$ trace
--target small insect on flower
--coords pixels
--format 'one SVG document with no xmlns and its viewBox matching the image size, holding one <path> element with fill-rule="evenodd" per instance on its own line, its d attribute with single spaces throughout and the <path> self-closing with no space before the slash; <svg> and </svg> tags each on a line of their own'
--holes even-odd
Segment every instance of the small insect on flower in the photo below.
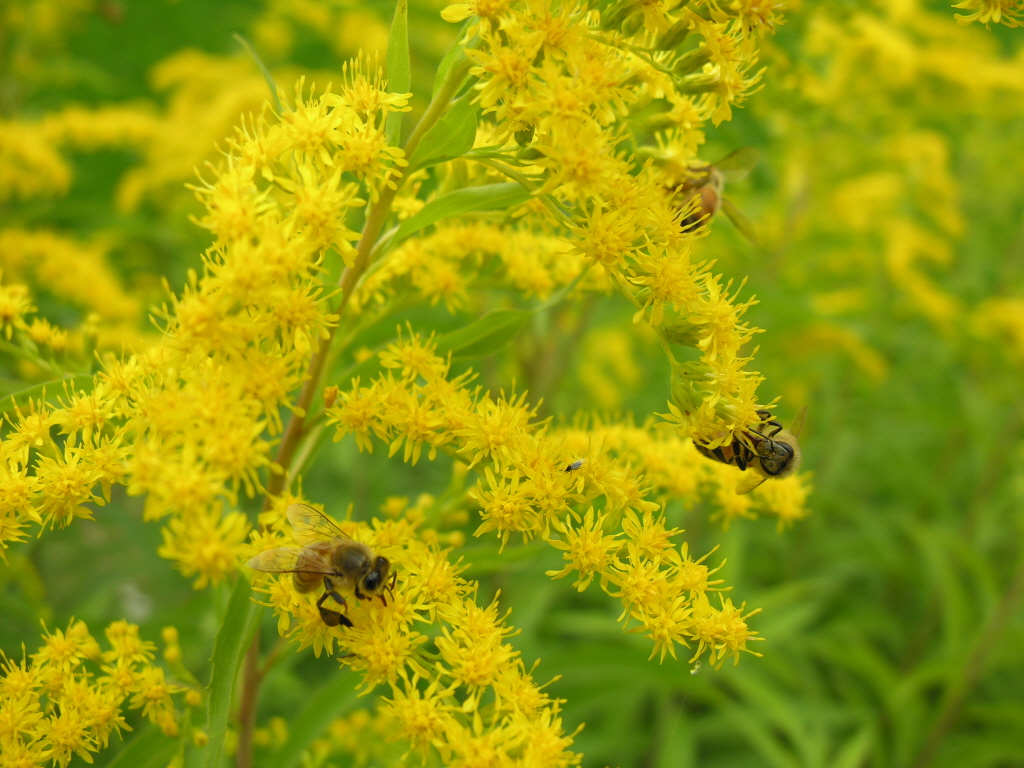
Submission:
<svg viewBox="0 0 1024 768">
<path fill-rule="evenodd" d="M 770 410 L 756 411 L 762 421 L 734 438 L 732 442 L 712 449 L 695 443 L 697 450 L 706 457 L 726 464 L 731 464 L 743 471 L 750 469 L 751 473 L 738 484 L 736 493 L 740 495 L 748 493 L 769 478 L 781 479 L 793 474 L 800 466 L 801 452 L 797 439 L 806 418 L 806 406 L 798 414 L 793 423 L 792 430 L 787 430 L 777 421 L 773 419 Z"/>
<path fill-rule="evenodd" d="M 758 153 L 754 147 L 745 147 L 734 152 L 715 163 L 698 166 L 687 172 L 687 178 L 673 190 L 673 198 L 681 207 L 695 201 L 697 210 L 681 219 L 680 224 L 684 232 L 689 232 L 707 224 L 718 211 L 722 210 L 745 238 L 752 243 L 757 244 L 756 232 L 752 223 L 731 201 L 724 197 L 725 180 L 738 181 L 746 177 L 757 163 Z"/>
<path fill-rule="evenodd" d="M 326 516 L 308 505 L 291 504 L 286 513 L 293 530 L 294 537 L 303 547 L 281 547 L 265 551 L 254 557 L 247 563 L 255 570 L 272 573 L 291 573 L 296 590 L 301 593 L 311 592 L 323 585 L 324 593 L 315 603 L 326 626 L 354 626 L 345 614 L 324 607 L 323 603 L 330 596 L 344 611 L 348 602 L 336 591 L 342 587 L 352 587 L 357 600 L 378 597 L 387 606 L 384 591 L 393 591 L 397 574 L 392 572 L 389 560 L 382 556 L 375 555 L 367 545 L 353 540 Z"/>
<path fill-rule="evenodd" d="M 570 473 L 581 468 L 581 466 L 585 463 L 586 459 L 578 459 L 567 466 L 562 472 Z"/>
</svg>

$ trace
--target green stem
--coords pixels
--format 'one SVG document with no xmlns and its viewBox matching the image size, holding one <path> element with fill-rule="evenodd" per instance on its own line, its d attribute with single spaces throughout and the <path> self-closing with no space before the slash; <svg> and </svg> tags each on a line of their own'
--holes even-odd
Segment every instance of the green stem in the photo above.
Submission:
<svg viewBox="0 0 1024 768">
<path fill-rule="evenodd" d="M 489 167 L 518 182 L 531 193 L 535 193 L 536 189 L 532 184 L 533 179 L 516 171 L 502 163 L 483 157 L 467 157 Z M 571 227 L 572 221 L 555 203 L 548 194 L 538 196 L 541 201 L 564 226 Z"/>
<path fill-rule="evenodd" d="M 356 249 L 356 255 L 352 265 L 343 270 L 339 285 L 341 297 L 336 311 L 339 316 L 339 324 L 332 328 L 328 339 L 322 342 L 310 361 L 307 380 L 298 397 L 281 442 L 276 458 L 281 473 L 272 475 L 267 484 L 265 508 L 270 508 L 272 497 L 280 494 L 288 485 L 288 470 L 305 430 L 306 415 L 320 387 L 320 383 L 336 332 L 352 294 L 371 261 L 371 257 L 400 185 L 396 182 L 393 186 L 385 185 L 377 201 L 372 207 Z M 467 61 L 463 66 L 453 68 L 407 141 L 404 149 L 406 157 L 410 157 L 429 128 L 433 126 L 449 106 L 469 66 Z"/>
<path fill-rule="evenodd" d="M 237 768 L 253 768 L 253 736 L 255 729 L 258 691 L 262 678 L 259 662 L 259 631 L 257 630 L 244 658 L 244 673 L 239 715 L 239 737 L 236 761 Z"/>
<path fill-rule="evenodd" d="M 309 362 L 307 379 L 297 399 L 276 456 L 279 473 L 270 475 L 265 493 L 264 509 L 270 508 L 274 496 L 280 495 L 287 486 L 293 461 L 307 431 L 307 414 L 316 394 L 319 390 L 326 363 L 330 356 L 333 342 L 352 294 L 371 261 L 371 256 L 400 185 L 386 185 L 373 205 L 356 248 L 356 255 L 352 265 L 343 271 L 339 283 L 341 298 L 336 310 L 340 322 L 330 330 L 328 339 L 322 340 Z M 244 667 L 237 758 L 237 768 L 252 768 L 253 738 L 261 674 L 257 633 L 247 652 Z M 465 68 L 453 68 L 405 145 L 406 158 L 410 156 L 426 132 L 440 117 L 448 107 L 465 73 Z"/>
</svg>

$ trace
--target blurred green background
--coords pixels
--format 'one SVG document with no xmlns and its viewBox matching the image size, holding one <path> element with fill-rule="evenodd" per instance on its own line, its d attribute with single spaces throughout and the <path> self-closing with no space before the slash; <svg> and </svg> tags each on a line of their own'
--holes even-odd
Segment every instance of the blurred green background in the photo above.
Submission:
<svg viewBox="0 0 1024 768">
<path fill-rule="evenodd" d="M 736 668 L 692 670 L 684 661 L 648 662 L 649 642 L 620 632 L 615 604 L 595 588 L 582 595 L 543 575 L 560 561 L 551 548 L 515 545 L 499 559 L 491 542 L 470 539 L 462 551 L 486 601 L 498 588 L 520 634 L 514 643 L 563 699 L 566 730 L 587 723 L 575 742 L 585 766 L 712 767 L 1024 766 L 1024 395 L 1024 182 L 1024 34 L 1019 30 L 958 28 L 946 3 L 791 2 L 786 23 L 763 45 L 764 89 L 709 137 L 702 156 L 711 161 L 741 146 L 758 147 L 762 160 L 750 179 L 727 192 L 756 224 L 761 243 L 751 246 L 722 218 L 696 252 L 760 299 L 747 318 L 762 329 L 755 366 L 766 376 L 761 399 L 783 396 L 780 413 L 789 418 L 806 403 L 805 468 L 814 472 L 813 516 L 780 533 L 769 519 L 738 521 L 723 533 L 704 504 L 676 499 L 667 510 L 696 553 L 720 543 L 732 599 L 764 610 L 750 623 L 766 640 Z M 187 111 L 173 112 L 183 86 L 160 87 L 153 67 L 186 49 L 196 49 L 261 82 L 231 33 L 245 33 L 285 86 L 300 72 L 325 83 L 358 48 L 384 50 L 391 2 L 147 0 L 80 4 L 57 40 L 3 36 L 2 119 L 32 119 L 72 104 L 97 106 L 143 100 L 185 128 L 189 115 L 203 114 L 202 92 Z M 52 628 L 81 617 L 97 635 L 108 622 L 127 617 L 154 641 L 165 624 L 180 628 L 186 665 L 204 680 L 225 588 L 197 592 L 156 553 L 160 530 L 141 520 L 141 501 L 115 493 L 115 502 L 87 521 L 14 547 L 0 570 L 0 648 L 13 657 L 37 646 L 41 619 Z M 73 183 L 65 196 L 4 203 L 3 225 L 51 229 L 83 239 L 111 234 L 110 260 L 132 291 L 158 301 L 160 275 L 178 289 L 206 246 L 205 232 L 187 221 L 199 209 L 181 179 L 169 178 L 131 210 L 114 202 L 124 173 L 149 160 L 130 150 L 72 151 Z M 616 297 L 602 297 L 586 317 L 587 329 L 546 391 L 551 416 L 568 420 L 578 411 L 629 412 L 639 421 L 666 408 L 668 368 L 662 353 L 631 324 L 632 310 Z M 351 438 L 326 448 L 303 485 L 308 496 L 368 518 L 388 496 L 443 492 L 451 473 L 448 457 L 413 467 L 357 451 Z M 334 661 L 289 652 L 265 683 L 259 720 L 292 716 L 329 675 L 342 675 Z M 413 2 L 410 14 L 415 111 L 425 105 L 436 64 L 456 33 L 438 17 L 443 3 Z M 482 365 L 487 384 L 530 383 L 530 355 L 559 325 L 542 317 L 500 361 Z M 208 88 L 211 141 L 226 135 L 241 108 L 220 114 L 226 82 Z M 417 328 L 451 329 L 467 322 L 440 307 L 409 314 Z M 41 314 L 72 323 L 75 312 L 40 291 Z M 329 715 L 373 703 L 345 696 L 329 699 Z M 28 77 L 11 62 L 27 45 L 38 65 Z M 333 765 L 357 764 L 356 758 L 337 753 Z M 401 750 L 370 760 L 386 766 Z M 113 758 L 116 747 L 97 756 L 99 766 Z M 268 617 L 264 643 L 277 634 Z"/>
</svg>

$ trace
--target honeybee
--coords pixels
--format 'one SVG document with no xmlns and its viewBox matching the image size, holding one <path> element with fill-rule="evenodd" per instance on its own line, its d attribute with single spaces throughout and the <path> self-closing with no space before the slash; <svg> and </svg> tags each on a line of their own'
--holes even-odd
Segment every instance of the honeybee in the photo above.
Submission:
<svg viewBox="0 0 1024 768">
<path fill-rule="evenodd" d="M 715 163 L 696 166 L 687 171 L 687 178 L 673 189 L 673 199 L 682 207 L 696 200 L 696 211 L 682 218 L 680 224 L 684 232 L 692 231 L 708 223 L 719 210 L 723 211 L 744 237 L 753 243 L 757 242 L 756 232 L 751 222 L 724 194 L 725 180 L 738 181 L 746 177 L 756 164 L 760 153 L 752 146 L 737 150 Z"/>
<path fill-rule="evenodd" d="M 272 573 L 291 573 L 296 590 L 301 593 L 313 592 L 322 585 L 324 590 L 316 604 L 323 622 L 330 627 L 342 626 L 353 627 L 351 620 L 343 613 L 324 607 L 324 603 L 329 596 L 344 610 L 348 602 L 336 591 L 342 587 L 352 587 L 357 600 L 377 597 L 387 606 L 385 591 L 392 591 L 397 574 L 392 572 L 389 560 L 383 556 L 375 555 L 367 545 L 353 540 L 325 515 L 305 504 L 291 504 L 286 511 L 296 541 L 304 546 L 299 547 L 289 546 L 267 550 L 252 558 L 248 564 L 252 569 Z"/>
<path fill-rule="evenodd" d="M 766 410 L 756 411 L 762 421 L 735 437 L 731 443 L 711 449 L 695 442 L 695 447 L 703 455 L 711 459 L 738 467 L 742 471 L 750 469 L 751 473 L 743 478 L 737 486 L 737 494 L 746 494 L 770 478 L 783 478 L 792 474 L 798 469 L 801 459 L 801 452 L 797 439 L 806 417 L 806 408 L 802 408 L 794 420 L 792 430 L 787 430 Z"/>
</svg>

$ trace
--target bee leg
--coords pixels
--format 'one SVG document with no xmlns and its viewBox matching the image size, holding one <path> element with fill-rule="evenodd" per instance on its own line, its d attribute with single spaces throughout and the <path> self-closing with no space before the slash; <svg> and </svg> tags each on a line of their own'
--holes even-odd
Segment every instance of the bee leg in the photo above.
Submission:
<svg viewBox="0 0 1024 768">
<path fill-rule="evenodd" d="M 328 586 L 328 590 L 318 599 L 316 604 L 322 619 L 327 626 L 334 627 L 341 625 L 348 627 L 353 627 L 352 622 L 342 613 L 323 607 L 323 602 L 330 596 L 340 605 L 344 608 L 348 607 L 346 601 L 327 584 L 325 579 L 325 586 Z"/>
</svg>

